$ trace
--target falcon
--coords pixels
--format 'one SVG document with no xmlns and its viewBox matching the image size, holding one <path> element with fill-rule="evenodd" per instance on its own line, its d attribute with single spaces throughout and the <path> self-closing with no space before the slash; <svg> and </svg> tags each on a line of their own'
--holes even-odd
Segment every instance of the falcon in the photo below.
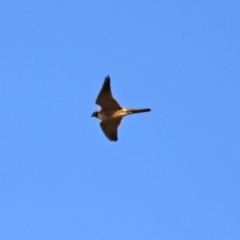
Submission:
<svg viewBox="0 0 240 240">
<path fill-rule="evenodd" d="M 101 120 L 100 125 L 101 128 L 103 132 L 110 141 L 117 141 L 118 139 L 118 132 L 117 134 L 118 129 L 123 117 L 131 114 L 147 112 L 151 111 L 151 109 L 149 108 L 136 109 L 128 108 L 122 108 L 119 104 L 114 98 L 111 91 L 110 81 L 110 77 L 106 76 L 102 87 L 98 95 L 96 100 L 96 104 L 101 106 L 101 109 L 93 112 L 92 117 L 95 117 Z"/>
</svg>

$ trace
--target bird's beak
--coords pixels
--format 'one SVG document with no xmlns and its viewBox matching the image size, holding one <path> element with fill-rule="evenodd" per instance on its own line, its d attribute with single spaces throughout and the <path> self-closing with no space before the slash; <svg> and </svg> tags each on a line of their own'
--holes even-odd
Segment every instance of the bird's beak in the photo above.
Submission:
<svg viewBox="0 0 240 240">
<path fill-rule="evenodd" d="M 94 117 L 94 113 L 90 116 L 93 117 Z"/>
</svg>

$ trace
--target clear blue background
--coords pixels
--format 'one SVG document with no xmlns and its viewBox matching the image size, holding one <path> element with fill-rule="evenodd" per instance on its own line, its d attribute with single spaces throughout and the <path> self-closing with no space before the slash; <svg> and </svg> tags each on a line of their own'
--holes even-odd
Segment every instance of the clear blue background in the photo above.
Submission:
<svg viewBox="0 0 240 240">
<path fill-rule="evenodd" d="M 0 205 L 0 240 L 75 239 L 132 239 L 136 240 L 147 239 L 240 239 L 240 17 L 240 1 L 53 1 L 3 1 L 0 5 Z M 99 120 L 90 117 L 93 111 L 99 108 L 94 102 L 105 78 L 108 73 L 111 77 L 113 94 L 123 107 L 151 107 L 153 112 L 126 117 L 119 128 L 119 142 L 110 142 L 103 134 L 99 126 Z"/>
</svg>

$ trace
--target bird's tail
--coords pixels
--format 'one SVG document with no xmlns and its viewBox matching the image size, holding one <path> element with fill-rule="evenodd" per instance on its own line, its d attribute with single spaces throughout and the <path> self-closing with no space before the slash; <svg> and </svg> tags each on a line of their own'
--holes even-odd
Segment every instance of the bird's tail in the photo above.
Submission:
<svg viewBox="0 0 240 240">
<path fill-rule="evenodd" d="M 148 112 L 152 110 L 149 108 L 145 108 L 143 109 L 128 109 L 130 115 L 131 114 L 137 113 Z"/>
</svg>

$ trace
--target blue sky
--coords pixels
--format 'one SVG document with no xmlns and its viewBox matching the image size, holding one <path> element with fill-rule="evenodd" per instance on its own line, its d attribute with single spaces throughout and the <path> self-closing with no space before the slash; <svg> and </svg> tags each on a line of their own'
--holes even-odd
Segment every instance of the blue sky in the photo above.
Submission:
<svg viewBox="0 0 240 240">
<path fill-rule="evenodd" d="M 240 17 L 239 13 L 240 5 L 237 1 L 55 1 L 2 1 L 0 9 L 1 48 L 0 55 L 0 136 L 0 239 L 6 240 L 51 239 L 137 239 L 184 239 L 240 239 L 240 132 L 239 128 L 240 116 Z M 105 77 L 110 74 L 113 94 L 123 107 L 151 107 L 153 112 L 125 117 L 121 125 L 118 142 L 111 142 L 103 135 L 97 119 L 89 117 L 98 107 L 94 102 Z"/>
</svg>

